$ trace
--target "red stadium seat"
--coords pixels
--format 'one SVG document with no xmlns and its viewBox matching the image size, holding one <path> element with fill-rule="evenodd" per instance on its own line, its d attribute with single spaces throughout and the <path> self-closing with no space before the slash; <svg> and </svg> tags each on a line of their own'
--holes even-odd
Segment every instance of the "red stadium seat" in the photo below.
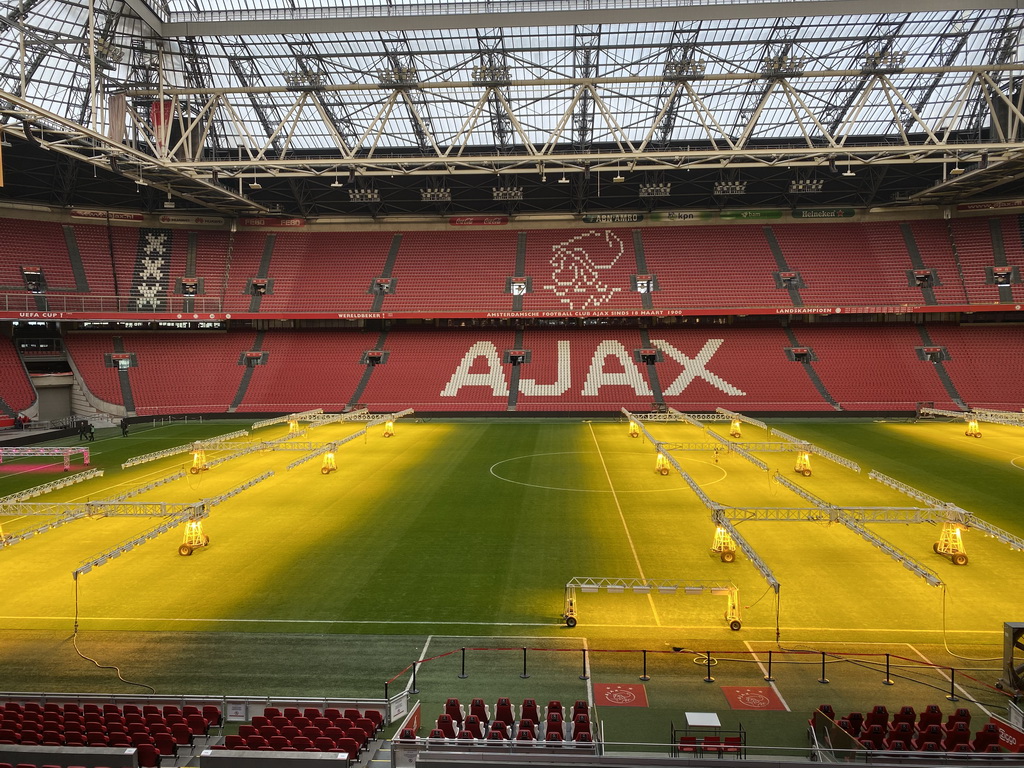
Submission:
<svg viewBox="0 0 1024 768">
<path fill-rule="evenodd" d="M 229 734 L 224 737 L 224 746 L 228 749 L 234 750 L 241 749 L 246 749 L 247 745 L 245 740 L 242 736 L 235 734 Z"/>
<path fill-rule="evenodd" d="M 472 714 L 467 716 L 464 722 L 465 729 L 469 731 L 472 734 L 473 738 L 480 739 L 484 738 L 484 729 L 483 724 L 478 716 Z"/>
<path fill-rule="evenodd" d="M 919 750 L 924 749 L 924 745 L 928 743 L 933 743 L 938 747 L 941 743 L 945 734 L 944 734 L 941 726 L 937 724 L 930 724 L 924 730 L 919 732 L 913 743 L 914 749 Z"/>
<path fill-rule="evenodd" d="M 284 751 L 290 748 L 291 744 L 290 740 L 282 735 L 276 735 L 268 738 L 268 746 L 274 751 Z"/>
<path fill-rule="evenodd" d="M 195 736 L 205 736 L 208 734 L 209 726 L 209 721 L 204 717 L 197 715 L 192 715 L 187 718 L 187 724 Z"/>
<path fill-rule="evenodd" d="M 157 734 L 153 737 L 154 744 L 161 756 L 168 756 L 173 757 L 177 755 L 178 749 L 178 744 L 170 734 Z"/>
<path fill-rule="evenodd" d="M 520 718 L 526 720 L 530 720 L 537 724 L 541 719 L 539 709 L 535 699 L 531 698 L 524 699 L 520 709 Z"/>
<path fill-rule="evenodd" d="M 136 747 L 137 751 L 136 753 L 138 761 L 139 768 L 159 768 L 161 759 L 160 754 L 155 746 L 147 744 L 143 744 Z"/>
<path fill-rule="evenodd" d="M 220 727 L 223 722 L 223 716 L 220 707 L 215 705 L 203 705 L 200 712 L 203 718 L 205 718 L 212 727 Z"/>
<path fill-rule="evenodd" d="M 912 727 L 915 725 L 917 718 L 914 707 L 910 706 L 902 706 L 899 712 L 897 712 L 892 715 L 891 724 L 897 724 L 901 722 L 909 723 Z"/>
<path fill-rule="evenodd" d="M 451 717 L 454 723 L 460 727 L 464 719 L 464 712 L 458 698 L 450 697 L 446 700 L 445 707 L 445 713 Z"/>
<path fill-rule="evenodd" d="M 498 697 L 495 708 L 494 719 L 509 724 L 515 723 L 516 719 L 510 699 L 506 697 Z"/>
<path fill-rule="evenodd" d="M 883 705 L 875 705 L 871 711 L 865 715 L 864 726 L 880 725 L 887 729 L 889 714 L 887 708 Z"/>
<path fill-rule="evenodd" d="M 350 761 L 357 759 L 359 752 L 359 746 L 357 742 L 352 739 L 346 737 L 336 741 L 337 749 L 349 754 Z"/>
<path fill-rule="evenodd" d="M 490 714 L 489 709 L 482 698 L 475 698 L 471 700 L 470 713 L 478 718 L 482 724 L 487 724 L 490 720 Z"/>
<path fill-rule="evenodd" d="M 945 736 L 942 742 L 943 750 L 948 752 L 953 751 L 956 746 L 969 744 L 972 734 L 970 727 L 965 721 L 958 721 L 953 724 L 952 728 L 946 729 L 944 726 Z"/>
<path fill-rule="evenodd" d="M 942 717 L 942 712 L 939 706 L 933 704 L 927 706 L 920 714 L 916 730 L 920 733 L 925 730 L 931 724 L 940 725 Z"/>
<path fill-rule="evenodd" d="M 373 709 L 368 709 L 364 712 L 364 716 L 375 724 L 375 730 L 378 731 L 382 730 L 384 726 L 384 719 L 383 715 L 380 711 Z"/>
<path fill-rule="evenodd" d="M 943 727 L 945 731 L 949 732 L 954 728 L 956 724 L 961 722 L 966 723 L 969 727 L 971 720 L 971 712 L 966 708 L 957 708 L 953 713 L 949 715 L 946 722 Z"/>
<path fill-rule="evenodd" d="M 356 741 L 359 746 L 360 750 L 365 749 L 368 741 L 368 735 L 361 729 L 357 727 L 351 727 L 346 732 L 346 737 Z"/>
<path fill-rule="evenodd" d="M 354 722 L 354 726 L 363 730 L 367 735 L 370 740 L 374 739 L 377 728 L 375 723 L 369 718 L 364 717 L 358 719 Z M 454 724 L 456 730 L 458 730 L 459 723 L 456 721 Z"/>
<path fill-rule="evenodd" d="M 442 731 L 442 732 L 446 738 L 455 738 L 457 729 L 451 716 L 447 714 L 441 714 L 437 719 L 437 728 Z"/>
<path fill-rule="evenodd" d="M 990 722 L 985 724 L 976 734 L 971 743 L 974 750 L 978 752 L 983 752 L 989 745 L 998 743 L 999 739 L 999 729 L 995 724 Z"/>
</svg>

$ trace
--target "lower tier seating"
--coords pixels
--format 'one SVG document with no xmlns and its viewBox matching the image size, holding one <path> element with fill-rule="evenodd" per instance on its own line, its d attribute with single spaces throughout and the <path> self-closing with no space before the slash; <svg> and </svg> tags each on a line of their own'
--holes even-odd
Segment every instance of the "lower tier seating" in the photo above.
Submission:
<svg viewBox="0 0 1024 768">
<path fill-rule="evenodd" d="M 696 324 L 646 330 L 615 328 L 446 329 L 401 329 L 371 334 L 361 330 L 266 331 L 261 338 L 266 361 L 252 369 L 239 411 L 294 412 L 320 407 L 336 412 L 356 403 L 378 412 L 410 407 L 419 412 L 616 412 L 622 407 L 643 412 L 659 401 L 680 411 L 703 412 L 720 407 L 743 412 L 913 411 L 922 401 L 953 410 L 963 405 L 1019 410 L 1024 404 L 1019 382 L 1024 351 L 1024 335 L 1012 326 L 898 325 L 844 325 L 813 323 L 789 327 L 740 327 Z M 244 380 L 240 358 L 253 342 L 252 331 L 213 335 L 175 333 L 127 335 L 119 342 L 135 354 L 138 366 L 128 370 L 138 413 L 226 412 Z M 69 334 L 68 348 L 86 387 L 101 399 L 120 405 L 121 395 L 116 370 L 104 364 L 104 354 L 115 349 L 110 334 Z M 924 351 L 941 347 L 946 358 L 930 360 Z"/>
</svg>

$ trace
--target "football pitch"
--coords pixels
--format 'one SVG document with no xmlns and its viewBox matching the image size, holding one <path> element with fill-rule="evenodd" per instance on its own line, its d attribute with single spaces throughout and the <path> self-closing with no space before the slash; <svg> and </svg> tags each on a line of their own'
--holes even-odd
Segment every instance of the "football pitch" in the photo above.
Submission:
<svg viewBox="0 0 1024 768">
<path fill-rule="evenodd" d="M 736 527 L 781 584 L 777 594 L 743 553 L 728 564 L 710 549 L 716 531 L 708 511 L 678 472 L 655 473 L 655 446 L 644 437 L 630 438 L 625 420 L 401 419 L 389 440 L 377 425 L 337 449 L 337 471 L 322 475 L 320 457 L 287 469 L 303 452 L 261 449 L 190 475 L 191 454 L 183 453 L 121 470 L 126 459 L 238 430 L 249 422 L 160 423 L 135 428 L 128 437 L 103 429 L 88 446 L 105 475 L 30 500 L 35 503 L 71 504 L 108 499 L 184 470 L 184 476 L 132 497 L 131 501 L 189 504 L 217 497 L 270 470 L 273 476 L 211 508 L 201 525 L 211 544 L 181 557 L 182 525 L 72 578 L 82 564 L 159 524 L 160 519 L 93 514 L 0 549 L 0 657 L 9 691 L 140 692 L 76 653 L 119 668 L 124 677 L 164 693 L 285 696 L 382 695 L 384 682 L 409 688 L 414 660 L 428 718 L 448 696 L 589 698 L 594 685 L 645 682 L 649 707 L 604 709 L 607 740 L 665 742 L 684 711 L 728 709 L 720 687 L 764 687 L 770 662 L 782 712 L 725 711 L 723 725 L 741 721 L 752 736 L 801 738 L 806 715 L 822 701 L 923 705 L 951 691 L 998 714 L 1004 697 L 996 689 L 1004 621 L 1020 621 L 1024 555 L 976 530 L 963 534 L 970 563 L 960 567 L 932 550 L 942 526 L 928 523 L 872 523 L 865 527 L 924 566 L 942 585 L 935 587 L 849 528 L 837 522 L 744 520 Z M 776 480 L 777 474 L 836 507 L 915 507 L 921 503 L 867 477 L 874 469 L 1023 537 L 1024 430 L 985 424 L 983 440 L 965 438 L 963 423 L 808 419 L 768 424 L 859 464 L 860 474 L 815 455 L 810 478 L 794 473 L 794 453 L 755 453 L 770 469 L 760 469 L 737 452 L 684 449 L 707 441 L 701 429 L 684 423 L 647 422 L 645 426 L 713 502 L 733 508 L 808 508 L 810 503 Z M 732 632 L 725 618 L 726 598 L 715 593 L 577 593 L 578 627 L 568 628 L 562 618 L 566 582 L 580 578 L 722 581 L 736 586 L 743 628 Z M 0 497 L 65 476 L 60 460 L 33 456 L 0 464 Z M 323 443 L 343 440 L 364 426 L 345 422 L 317 427 L 294 439 Z M 9 515 L 0 524 L 8 537 L 57 518 Z M 239 447 L 288 437 L 283 423 L 233 439 Z M 739 445 L 777 439 L 746 423 Z M 233 451 L 207 451 L 210 464 Z M 729 422 L 708 426 L 727 437 Z"/>
</svg>

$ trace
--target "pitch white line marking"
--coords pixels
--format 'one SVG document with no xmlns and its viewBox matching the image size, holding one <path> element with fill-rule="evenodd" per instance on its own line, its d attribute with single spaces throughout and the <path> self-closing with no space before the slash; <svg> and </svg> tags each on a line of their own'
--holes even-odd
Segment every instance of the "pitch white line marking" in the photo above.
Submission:
<svg viewBox="0 0 1024 768">
<path fill-rule="evenodd" d="M 523 486 L 546 490 L 592 493 L 615 493 L 614 489 L 610 490 L 587 488 L 569 488 L 528 483 L 505 477 L 497 473 L 495 468 L 506 463 L 543 456 L 583 455 L 583 452 L 552 452 L 527 455 L 509 458 L 495 463 L 488 469 L 491 475 L 502 481 Z M 682 487 L 676 488 L 660 488 L 641 490 L 626 491 L 623 493 L 649 493 L 676 492 L 686 490 Z"/>
<path fill-rule="evenodd" d="M 744 644 L 752 654 L 758 666 L 761 670 L 764 677 L 768 678 L 768 672 L 766 668 L 762 663 L 760 659 L 748 641 L 744 641 Z M 792 711 L 788 704 L 776 685 L 774 681 L 768 681 L 766 680 L 784 706 L 787 712 Z"/>
<path fill-rule="evenodd" d="M 584 672 L 586 676 L 586 684 L 588 703 L 591 709 L 596 708 L 593 691 L 592 670 L 590 661 L 589 646 L 587 638 L 582 638 L 583 648 L 587 652 L 585 657 Z"/>
<path fill-rule="evenodd" d="M 928 664 L 932 665 L 935 670 L 945 679 L 952 682 L 952 678 L 946 673 L 945 669 L 935 664 L 929 659 L 912 644 L 907 643 L 906 646 L 910 649 Z M 954 687 L 986 714 L 992 718 L 992 712 L 979 702 L 973 700 L 973 698 L 962 686 L 954 683 Z"/>
<path fill-rule="evenodd" d="M 428 635 L 422 648 L 419 658 L 416 662 L 422 662 L 422 660 L 426 658 L 428 648 L 433 637 L 433 635 Z M 405 688 L 405 692 L 410 692 L 412 688 L 413 680 L 414 675 L 411 674 Z"/>
<path fill-rule="evenodd" d="M 626 522 L 623 511 L 616 492 L 601 449 L 592 425 L 588 424 L 600 460 L 614 501 L 628 541 L 640 578 L 646 581 L 646 577 L 640 563 L 637 551 Z M 651 593 L 647 593 L 647 597 L 657 626 L 661 627 L 661 623 Z"/>
</svg>

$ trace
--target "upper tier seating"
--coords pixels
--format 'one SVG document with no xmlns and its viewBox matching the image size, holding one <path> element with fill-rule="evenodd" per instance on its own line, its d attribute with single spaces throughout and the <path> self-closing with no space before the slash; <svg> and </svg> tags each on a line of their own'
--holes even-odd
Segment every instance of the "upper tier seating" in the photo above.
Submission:
<svg viewBox="0 0 1024 768">
<path fill-rule="evenodd" d="M 642 233 L 647 269 L 657 279 L 657 290 L 652 294 L 653 306 L 657 308 L 680 308 L 732 306 L 764 307 L 792 305 L 788 291 L 776 287 L 773 275 L 779 269 L 768 245 L 763 227 L 755 225 L 713 226 L 645 229 Z"/>
<path fill-rule="evenodd" d="M 23 294 L 28 298 L 11 309 L 35 309 L 36 306 L 26 288 L 23 267 L 38 267 L 42 269 L 46 291 L 63 292 L 73 292 L 78 289 L 69 257 L 62 227 L 59 223 L 0 218 L 0 290 L 6 293 Z"/>
<path fill-rule="evenodd" d="M 834 304 L 845 306 L 924 304 L 920 289 L 909 285 L 907 273 L 913 266 L 898 224 L 889 222 L 857 223 L 832 222 L 827 228 L 794 224 L 773 225 L 772 229 L 790 270 L 798 272 L 805 286 L 799 290 L 801 298 L 806 305 L 823 306 Z"/>
<path fill-rule="evenodd" d="M 506 282 L 514 273 L 517 238 L 516 232 L 464 231 L 410 232 L 403 234 L 392 274 L 395 281 L 394 293 L 386 296 L 383 305 L 384 311 L 406 311 L 426 313 L 457 313 L 461 311 L 481 312 L 512 309 L 511 294 L 506 291 Z"/>
<path fill-rule="evenodd" d="M 392 233 L 370 232 L 285 232 L 276 234 L 270 265 L 266 276 L 273 279 L 272 290 L 262 298 L 261 311 L 324 312 L 367 312 L 371 310 L 375 296 L 370 292 L 372 281 L 381 274 L 393 237 Z M 231 293 L 244 289 L 246 280 L 256 276 L 266 237 L 247 235 L 236 242 L 236 252 L 240 258 L 231 265 Z M 239 302 L 241 311 L 248 311 L 249 298 L 232 295 L 232 303 Z"/>
<path fill-rule="evenodd" d="M 3 309 L 22 311 L 35 309 L 145 311 L 152 308 L 137 295 L 150 237 L 158 238 L 163 260 L 144 280 L 164 298 L 159 311 L 180 312 L 186 306 L 176 284 L 190 264 L 203 285 L 188 311 L 273 314 L 394 312 L 429 317 L 467 313 L 509 313 L 518 305 L 507 284 L 520 270 L 530 283 L 517 311 L 555 315 L 583 313 L 614 315 L 711 309 L 878 306 L 991 304 L 1024 301 L 1024 284 L 1000 290 L 986 272 L 998 264 L 1024 269 L 1024 247 L 1019 216 L 983 217 L 950 220 L 730 224 L 518 230 L 498 228 L 455 228 L 427 231 L 190 230 L 163 228 L 150 232 L 133 224 L 60 223 L 0 218 L 0 289 Z M 21 270 L 24 266 L 41 266 L 46 281 L 44 296 L 28 293 Z M 798 273 L 803 286 L 793 294 L 778 282 L 780 271 Z M 259 275 L 271 282 L 265 295 L 254 303 L 250 282 Z M 934 282 L 925 292 L 914 282 L 914 269 L 931 269 Z M 654 275 L 654 291 L 643 295 L 636 290 L 636 275 Z M 382 296 L 371 289 L 379 277 L 391 277 L 394 290 Z M 522 268 L 517 268 L 520 240 L 525 242 Z"/>
<path fill-rule="evenodd" d="M 531 277 L 531 291 L 522 297 L 524 311 L 544 312 L 553 314 L 586 311 L 614 314 L 619 310 L 623 314 L 643 308 L 640 296 L 632 287 L 631 279 L 638 271 L 631 230 L 594 228 L 585 230 L 540 230 L 527 232 L 525 277 Z"/>
</svg>

